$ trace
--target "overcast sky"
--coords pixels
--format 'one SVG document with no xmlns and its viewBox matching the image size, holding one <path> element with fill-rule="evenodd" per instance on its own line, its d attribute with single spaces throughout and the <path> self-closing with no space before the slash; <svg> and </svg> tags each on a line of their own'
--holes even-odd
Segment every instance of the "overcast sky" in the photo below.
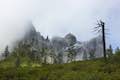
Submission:
<svg viewBox="0 0 120 80">
<path fill-rule="evenodd" d="M 107 35 L 107 41 L 113 45 L 114 47 L 120 45 L 120 25 L 120 0 L 0 0 L 0 47 L 3 47 L 8 44 L 8 45 L 13 44 L 11 43 L 17 39 L 20 39 L 24 34 L 27 28 L 27 20 L 32 20 L 34 25 L 37 30 L 37 31 L 41 32 L 42 35 L 47 36 L 47 35 L 51 37 L 56 36 L 64 36 L 68 33 L 70 32 L 77 36 L 78 40 L 83 41 L 89 40 L 90 39 L 97 35 L 96 34 L 92 32 L 93 27 L 95 27 L 97 22 L 97 20 L 102 19 L 105 23 L 106 21 L 106 27 L 110 30 L 107 32 L 111 34 L 109 35 Z"/>
</svg>

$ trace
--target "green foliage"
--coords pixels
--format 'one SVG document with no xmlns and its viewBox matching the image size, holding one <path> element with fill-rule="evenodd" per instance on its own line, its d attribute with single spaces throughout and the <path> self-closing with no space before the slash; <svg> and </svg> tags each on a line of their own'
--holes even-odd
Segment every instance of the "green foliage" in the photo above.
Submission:
<svg viewBox="0 0 120 80">
<path fill-rule="evenodd" d="M 50 65 L 46 64 L 42 65 L 37 62 L 32 63 L 28 57 L 20 57 L 21 63 L 19 67 L 16 67 L 14 63 L 16 61 L 16 57 L 12 56 L 6 59 L 1 61 L 0 64 L 0 80 L 120 80 L 120 75 L 119 77 L 120 71 L 120 53 L 116 53 L 118 54 L 113 55 L 109 60 L 107 64 L 105 63 L 103 58 L 91 60 L 81 61 L 75 62 L 64 64 L 54 64 Z"/>
</svg>

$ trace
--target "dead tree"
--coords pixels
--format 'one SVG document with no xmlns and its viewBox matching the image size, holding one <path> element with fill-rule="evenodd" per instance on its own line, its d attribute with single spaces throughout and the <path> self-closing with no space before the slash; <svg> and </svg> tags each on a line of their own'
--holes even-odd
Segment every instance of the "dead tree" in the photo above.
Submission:
<svg viewBox="0 0 120 80">
<path fill-rule="evenodd" d="M 105 22 L 104 22 L 100 20 L 100 21 L 97 22 L 97 27 L 93 28 L 95 29 L 96 32 L 97 30 L 97 33 L 102 33 L 102 37 L 103 47 L 103 51 L 104 59 L 107 60 L 106 51 L 106 42 L 105 29 Z"/>
</svg>

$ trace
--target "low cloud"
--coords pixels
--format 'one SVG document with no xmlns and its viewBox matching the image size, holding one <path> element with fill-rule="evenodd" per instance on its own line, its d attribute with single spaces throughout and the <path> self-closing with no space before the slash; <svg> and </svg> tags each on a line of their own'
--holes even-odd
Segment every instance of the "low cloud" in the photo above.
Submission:
<svg viewBox="0 0 120 80">
<path fill-rule="evenodd" d="M 0 3 L 0 46 L 2 50 L 7 45 L 11 45 L 12 43 L 13 42 L 22 38 L 25 33 L 25 32 L 27 29 L 26 25 L 28 20 L 32 20 L 35 27 L 36 27 L 37 31 L 40 31 L 42 35 L 47 36 L 47 35 L 51 37 L 56 36 L 66 36 L 64 35 L 70 32 L 76 35 L 79 41 L 80 40 L 88 40 L 93 37 L 95 36 L 93 32 L 92 34 L 92 29 L 95 25 L 96 27 L 96 21 L 97 19 L 101 19 L 105 21 L 107 25 L 108 28 L 110 28 L 110 32 L 114 35 L 110 35 L 109 41 L 114 44 L 114 43 L 112 40 L 113 38 L 119 40 L 120 40 L 119 36 L 118 38 L 117 35 L 117 31 L 119 25 L 120 17 L 118 17 L 120 12 L 119 7 L 120 1 L 118 0 L 91 0 L 93 1 L 87 0 L 1 0 Z M 113 27 L 115 24 L 115 28 Z M 116 18 L 113 17 L 115 16 Z M 117 21 L 116 19 L 117 17 Z"/>
</svg>

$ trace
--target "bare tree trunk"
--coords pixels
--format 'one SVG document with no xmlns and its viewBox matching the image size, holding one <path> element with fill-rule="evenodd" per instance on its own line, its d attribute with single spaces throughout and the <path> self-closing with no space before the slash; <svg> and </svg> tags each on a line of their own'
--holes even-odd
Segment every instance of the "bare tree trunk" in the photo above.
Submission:
<svg viewBox="0 0 120 80">
<path fill-rule="evenodd" d="M 106 46 L 105 33 L 105 23 L 101 21 L 102 30 L 102 34 L 103 46 L 103 52 L 105 60 L 107 60 L 106 51 Z"/>
</svg>

